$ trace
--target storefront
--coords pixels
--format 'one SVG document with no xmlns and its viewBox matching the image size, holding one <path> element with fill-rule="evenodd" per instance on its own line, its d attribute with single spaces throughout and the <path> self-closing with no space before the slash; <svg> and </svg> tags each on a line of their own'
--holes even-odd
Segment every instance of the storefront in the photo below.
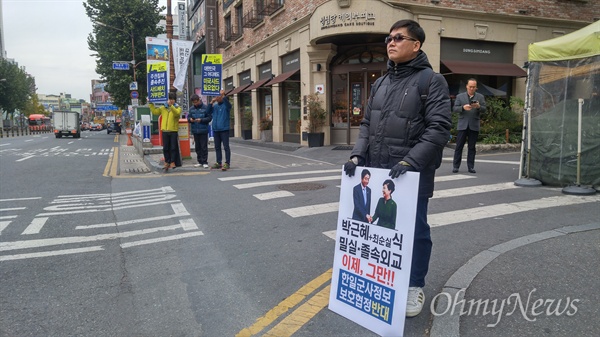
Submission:
<svg viewBox="0 0 600 337">
<path fill-rule="evenodd" d="M 533 26 L 526 17 L 517 19 L 482 13 L 474 20 L 471 11 L 455 10 L 448 12 L 447 8 L 415 4 L 393 4 L 377 0 L 353 1 L 331 0 L 320 5 L 308 16 L 296 20 L 292 8 L 282 7 L 262 24 L 250 30 L 223 50 L 225 78 L 232 78 L 236 86 L 231 93 L 236 108 L 236 137 L 241 134 L 242 113 L 252 114 L 252 139 L 260 139 L 258 127 L 260 118 L 271 115 L 273 123 L 273 142 L 307 143 L 302 135 L 308 125 L 305 96 L 321 90 L 323 106 L 329 113 L 328 126 L 324 129 L 326 145 L 337 144 L 354 144 L 373 83 L 387 71 L 386 46 L 383 41 L 393 23 L 402 19 L 412 19 L 419 22 L 425 31 L 426 40 L 422 47 L 427 54 L 434 71 L 444 74 L 453 96 L 463 90 L 468 78 L 475 77 L 480 84 L 480 90 L 486 90 L 493 95 L 516 96 L 523 97 L 525 86 L 525 71 L 521 68 L 527 58 L 527 47 L 530 43 L 577 29 L 577 23 L 570 27 L 568 22 L 559 22 L 564 26 L 557 30 L 551 20 L 538 19 Z M 278 30 L 268 30 L 277 23 Z"/>
</svg>

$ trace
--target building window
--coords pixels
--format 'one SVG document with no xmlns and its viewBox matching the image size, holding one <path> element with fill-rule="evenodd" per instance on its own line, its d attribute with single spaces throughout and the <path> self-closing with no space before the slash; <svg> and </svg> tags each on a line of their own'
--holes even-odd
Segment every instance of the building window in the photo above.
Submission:
<svg viewBox="0 0 600 337">
<path fill-rule="evenodd" d="M 236 26 L 237 30 L 239 30 L 240 34 L 242 32 L 243 22 L 243 5 L 238 5 L 240 6 L 235 7 L 236 22 Z"/>
</svg>

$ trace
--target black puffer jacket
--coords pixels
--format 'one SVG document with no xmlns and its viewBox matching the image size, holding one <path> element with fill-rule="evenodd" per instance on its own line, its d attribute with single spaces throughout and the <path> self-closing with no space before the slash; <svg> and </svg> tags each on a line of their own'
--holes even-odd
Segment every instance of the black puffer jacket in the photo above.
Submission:
<svg viewBox="0 0 600 337">
<path fill-rule="evenodd" d="M 419 191 L 419 197 L 429 197 L 433 196 L 435 170 L 441 165 L 442 151 L 450 136 L 451 122 L 451 106 L 447 83 L 441 74 L 435 74 L 431 77 L 424 110 L 423 108 L 418 86 L 420 75 L 420 71 L 431 66 L 424 52 L 420 51 L 416 58 L 404 64 L 396 64 L 392 61 L 388 61 L 388 73 L 377 80 L 373 87 L 376 92 L 372 92 L 359 132 L 359 136 L 350 156 L 359 156 L 359 163 L 371 167 L 390 169 L 402 160 L 406 161 L 417 171 L 421 173 Z"/>
</svg>

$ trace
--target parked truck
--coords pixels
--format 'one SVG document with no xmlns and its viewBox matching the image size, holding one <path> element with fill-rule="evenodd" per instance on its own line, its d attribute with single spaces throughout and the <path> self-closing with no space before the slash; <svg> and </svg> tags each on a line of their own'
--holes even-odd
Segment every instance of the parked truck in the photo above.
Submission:
<svg viewBox="0 0 600 337">
<path fill-rule="evenodd" d="M 81 134 L 80 116 L 78 112 L 74 111 L 54 111 L 53 116 L 54 129 L 54 133 L 56 138 L 60 138 L 64 135 L 65 136 L 72 136 L 75 138 L 80 138 Z"/>
</svg>

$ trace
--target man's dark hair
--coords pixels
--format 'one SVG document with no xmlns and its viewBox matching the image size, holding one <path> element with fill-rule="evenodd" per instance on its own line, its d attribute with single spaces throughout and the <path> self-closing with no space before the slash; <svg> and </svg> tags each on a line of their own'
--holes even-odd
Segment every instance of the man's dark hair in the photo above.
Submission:
<svg viewBox="0 0 600 337">
<path fill-rule="evenodd" d="M 197 94 L 193 94 L 190 98 L 191 103 L 192 102 L 196 100 L 200 100 L 199 96 Z"/>
<path fill-rule="evenodd" d="M 361 180 L 367 175 L 371 176 L 371 174 L 369 170 L 367 169 L 363 169 L 361 173 Z"/>
<path fill-rule="evenodd" d="M 394 192 L 395 188 L 395 184 L 394 183 L 391 179 L 388 179 L 384 181 L 383 185 L 387 185 L 388 190 L 390 191 L 390 195 Z"/>
<path fill-rule="evenodd" d="M 400 20 L 394 23 L 390 29 L 390 34 L 394 30 L 406 27 L 409 36 L 415 38 L 420 42 L 421 48 L 425 40 L 425 33 L 423 29 L 419 24 L 419 23 L 413 20 L 405 19 L 404 20 Z"/>
<path fill-rule="evenodd" d="M 177 98 L 177 96 L 175 92 L 169 92 L 168 97 L 168 99 L 171 99 L 176 100 Z"/>
</svg>

